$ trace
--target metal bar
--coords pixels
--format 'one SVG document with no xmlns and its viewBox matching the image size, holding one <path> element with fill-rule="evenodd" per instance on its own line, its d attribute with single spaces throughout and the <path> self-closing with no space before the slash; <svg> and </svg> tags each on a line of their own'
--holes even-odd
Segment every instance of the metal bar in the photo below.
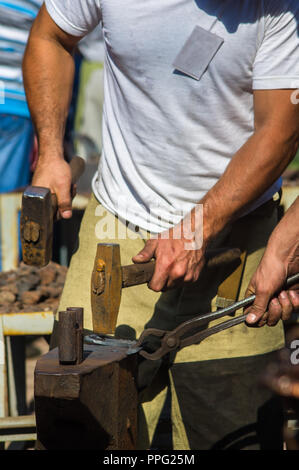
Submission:
<svg viewBox="0 0 299 470">
<path fill-rule="evenodd" d="M 1 236 L 2 258 L 2 271 L 8 271 L 17 267 L 19 259 L 18 234 L 19 233 L 18 226 L 18 212 L 21 206 L 21 199 L 22 195 L 19 193 L 13 193 L 9 194 L 2 194 L 0 197 L 0 213 L 2 214 L 1 219 Z"/>
<path fill-rule="evenodd" d="M 0 417 L 4 417 L 5 415 L 6 403 L 6 377 L 5 356 L 5 344 L 4 340 L 3 323 L 3 319 L 1 314 L 0 316 Z"/>
<path fill-rule="evenodd" d="M 11 339 L 10 335 L 5 337 L 6 355 L 6 363 L 7 377 L 8 413 L 9 415 L 14 417 L 18 415 L 17 404 L 17 392 L 14 369 L 14 365 L 12 349 Z M 18 372 L 21 372 L 21 375 L 23 375 L 24 367 L 24 359 L 22 362 L 22 357 L 20 357 L 20 362 L 18 365 Z"/>
<path fill-rule="evenodd" d="M 25 415 L 27 416 L 8 417 L 0 418 L 0 429 L 5 429 L 28 428 L 34 427 L 36 426 L 36 422 L 35 415 Z"/>
<path fill-rule="evenodd" d="M 6 442 L 25 441 L 36 441 L 37 437 L 36 433 L 31 433 L 33 434 L 19 434 L 13 435 L 15 434 L 10 435 L 0 436 L 0 442 Z"/>
<path fill-rule="evenodd" d="M 34 441 L 38 438 L 35 431 L 36 429 L 36 422 L 35 415 L 25 415 L 27 416 L 5 417 L 0 419 L 0 443 L 9 442 L 15 442 Z M 29 431 L 26 434 L 26 429 Z"/>
<path fill-rule="evenodd" d="M 13 313 L 5 314 L 1 315 L 3 323 L 3 330 L 4 336 L 27 335 L 47 335 L 51 334 L 53 330 L 54 320 L 54 313 L 51 311 L 47 312 L 19 313 Z"/>
</svg>

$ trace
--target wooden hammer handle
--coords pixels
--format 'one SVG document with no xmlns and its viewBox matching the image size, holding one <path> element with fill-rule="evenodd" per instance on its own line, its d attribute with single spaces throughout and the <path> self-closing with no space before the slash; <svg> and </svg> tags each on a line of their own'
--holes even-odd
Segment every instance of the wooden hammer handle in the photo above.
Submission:
<svg viewBox="0 0 299 470">
<path fill-rule="evenodd" d="M 72 176 L 72 184 L 74 184 L 77 182 L 84 172 L 85 168 L 85 160 L 82 158 L 78 156 L 74 156 L 76 157 L 73 157 L 69 165 L 70 165 Z"/>
<path fill-rule="evenodd" d="M 151 261 L 147 263 L 135 264 L 122 267 L 122 288 L 148 283 L 151 279 L 155 269 L 155 261 Z M 208 250 L 205 255 L 208 267 L 217 267 L 229 264 L 236 261 L 240 259 L 241 252 L 238 248 L 225 249 L 220 249 Z"/>
<path fill-rule="evenodd" d="M 71 171 L 72 180 L 71 181 L 72 185 L 76 183 L 82 175 L 84 173 L 85 167 L 85 163 L 84 159 L 78 156 L 74 156 L 69 164 Z M 52 202 L 53 214 L 56 214 L 58 205 L 57 200 L 56 194 L 52 194 Z"/>
</svg>

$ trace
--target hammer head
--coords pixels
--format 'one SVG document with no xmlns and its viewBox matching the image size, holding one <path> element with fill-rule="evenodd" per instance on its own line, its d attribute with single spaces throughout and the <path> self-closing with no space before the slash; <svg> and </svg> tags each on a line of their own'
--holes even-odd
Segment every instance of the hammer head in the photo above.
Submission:
<svg viewBox="0 0 299 470">
<path fill-rule="evenodd" d="M 50 261 L 52 256 L 53 226 L 53 215 L 51 193 L 49 189 L 40 187 L 30 186 L 25 191 L 22 199 L 21 224 L 21 239 L 23 259 L 25 264 L 40 267 L 47 265 Z"/>
<path fill-rule="evenodd" d="M 118 244 L 98 244 L 91 281 L 91 301 L 93 324 L 93 329 L 95 333 L 104 334 L 113 334 L 115 330 L 118 316 L 121 299 L 122 283 L 122 276 L 120 254 L 120 248 Z"/>
</svg>

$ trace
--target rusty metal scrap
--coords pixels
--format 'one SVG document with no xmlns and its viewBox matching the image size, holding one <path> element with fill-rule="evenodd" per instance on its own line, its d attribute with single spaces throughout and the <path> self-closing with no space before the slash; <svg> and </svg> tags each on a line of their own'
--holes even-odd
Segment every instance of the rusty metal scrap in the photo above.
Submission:
<svg viewBox="0 0 299 470">
<path fill-rule="evenodd" d="M 43 311 L 55 311 L 58 306 L 59 300 L 65 281 L 67 271 L 66 267 L 53 263 L 41 269 L 27 266 L 22 263 L 18 269 L 0 273 L 0 313 L 9 313 Z"/>
</svg>

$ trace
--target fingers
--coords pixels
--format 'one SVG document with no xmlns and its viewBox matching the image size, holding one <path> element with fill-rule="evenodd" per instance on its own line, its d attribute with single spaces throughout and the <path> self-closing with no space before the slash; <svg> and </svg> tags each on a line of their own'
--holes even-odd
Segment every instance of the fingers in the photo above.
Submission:
<svg viewBox="0 0 299 470">
<path fill-rule="evenodd" d="M 62 218 L 66 219 L 70 219 L 72 216 L 72 201 L 70 189 L 70 188 L 65 186 L 56 191 L 56 194 L 58 206 L 59 213 Z"/>
<path fill-rule="evenodd" d="M 71 180 L 72 178 L 71 169 L 68 163 L 62 158 L 52 158 L 50 159 L 39 159 L 36 170 L 34 174 L 32 184 L 35 186 L 39 186 L 49 188 L 56 197 L 58 210 L 57 212 L 58 218 L 69 219 L 72 215 L 72 197 L 74 194 L 74 190 L 71 186 Z"/>
<path fill-rule="evenodd" d="M 152 278 L 148 285 L 149 288 L 154 291 L 159 292 L 163 290 L 167 287 L 168 272 L 170 265 L 166 258 L 161 259 L 159 256 L 159 260 L 156 261 L 156 265 L 154 273 Z M 135 256 L 131 259 L 135 263 L 142 263 L 149 262 L 156 255 L 157 241 L 158 240 L 152 239 L 147 241 L 143 249 Z"/>
<path fill-rule="evenodd" d="M 66 219 L 70 219 L 72 216 L 72 199 L 73 189 L 71 181 L 72 178 L 70 166 L 64 161 L 63 164 L 59 170 L 59 177 L 57 178 L 56 187 L 55 187 L 58 205 L 59 212 L 62 218 Z"/>
<path fill-rule="evenodd" d="M 283 310 L 281 305 L 278 299 L 274 297 L 269 304 L 267 322 L 268 326 L 275 326 L 282 317 L 282 314 Z"/>
<path fill-rule="evenodd" d="M 184 262 L 175 263 L 167 268 L 169 271 L 167 282 L 167 287 L 168 289 L 172 289 L 180 286 L 185 282 L 192 282 L 193 276 L 193 272 L 192 270 L 188 270 L 188 262 L 186 261 L 182 261 Z"/>
<path fill-rule="evenodd" d="M 298 366 L 286 367 L 278 362 L 269 365 L 264 375 L 263 380 L 264 384 L 275 392 L 276 394 L 287 397 L 299 398 L 299 389 L 298 370 Z"/>
<path fill-rule="evenodd" d="M 186 258 L 179 260 L 174 256 L 166 256 L 166 254 L 160 256 L 157 261 L 154 275 L 149 285 L 151 289 L 158 292 L 181 287 L 182 285 L 196 282 L 198 278 L 205 260 L 190 261 L 190 259 Z"/>
<path fill-rule="evenodd" d="M 156 262 L 155 270 L 152 278 L 148 285 L 149 288 L 154 291 L 159 292 L 163 290 L 167 287 L 168 274 L 170 269 L 171 263 L 167 258 L 159 256 L 159 258 Z M 156 257 L 156 250 L 158 243 L 157 239 L 152 239 L 147 241 L 143 249 L 135 256 L 131 260 L 135 263 L 142 263 L 149 262 L 152 258 Z"/>
<path fill-rule="evenodd" d="M 256 299 L 252 307 L 248 309 L 248 314 L 246 321 L 248 325 L 263 326 L 266 324 L 269 326 L 275 326 L 281 320 L 286 321 L 290 319 L 293 312 L 299 309 L 299 295 L 297 291 L 282 291 L 277 298 L 273 298 L 268 305 L 267 303 L 271 296 L 267 294 L 257 294 Z"/>
<path fill-rule="evenodd" d="M 268 304 L 271 296 L 268 292 L 264 291 L 256 293 L 256 298 L 252 306 L 245 310 L 245 313 L 247 313 L 246 322 L 249 326 L 262 326 L 265 322 L 265 318 L 264 316 L 267 311 Z M 259 325 L 259 321 L 261 324 Z"/>
<path fill-rule="evenodd" d="M 157 240 L 148 240 L 145 245 L 143 249 L 135 256 L 131 260 L 135 263 L 141 263 L 148 262 L 154 257 L 157 243 Z"/>
<path fill-rule="evenodd" d="M 288 293 L 295 312 L 299 311 L 299 294 L 298 290 L 289 290 Z"/>
<path fill-rule="evenodd" d="M 172 282 L 168 283 L 170 268 L 171 270 L 171 262 L 166 258 L 161 258 L 157 264 L 156 262 L 156 268 L 153 276 L 151 281 L 150 282 L 148 287 L 152 290 L 156 292 L 164 291 L 167 289 L 171 288 Z"/>
<path fill-rule="evenodd" d="M 292 397 L 298 399 L 299 397 L 299 382 L 294 380 L 292 380 L 285 376 L 284 376 L 279 379 L 278 378 L 277 384 L 278 392 L 280 395 Z"/>
<path fill-rule="evenodd" d="M 294 310 L 294 306 L 292 304 L 291 297 L 289 296 L 289 292 L 283 291 L 279 294 L 278 298 L 281 308 L 282 312 L 281 313 L 281 317 L 283 321 L 286 321 L 290 319 L 292 314 Z"/>
<path fill-rule="evenodd" d="M 204 256 L 202 252 L 192 251 L 185 251 L 180 240 L 156 239 L 152 239 L 147 241 L 143 249 L 135 256 L 132 259 L 134 263 L 142 263 L 150 261 L 152 258 L 156 258 L 156 264 L 153 276 L 148 286 L 152 290 L 158 292 L 179 287 L 185 283 L 195 282 L 198 278 L 204 262 Z"/>
<path fill-rule="evenodd" d="M 281 396 L 299 398 L 299 382 L 297 381 L 292 380 L 289 376 L 285 375 L 281 375 L 283 376 L 279 376 L 271 377 L 268 381 L 268 386 L 277 394 Z"/>
</svg>

